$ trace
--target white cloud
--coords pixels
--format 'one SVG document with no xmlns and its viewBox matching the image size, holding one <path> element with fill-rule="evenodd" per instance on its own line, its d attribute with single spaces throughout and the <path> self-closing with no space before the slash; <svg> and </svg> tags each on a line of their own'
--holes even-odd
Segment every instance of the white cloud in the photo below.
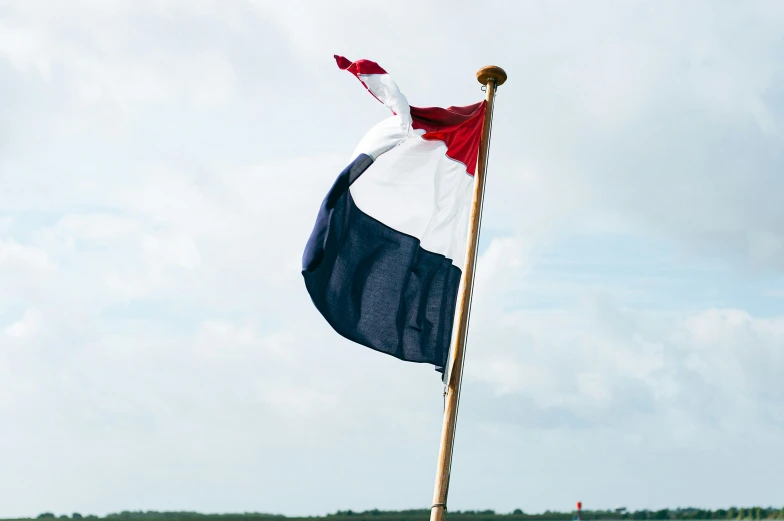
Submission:
<svg viewBox="0 0 784 521">
<path fill-rule="evenodd" d="M 36 309 L 30 307 L 19 320 L 6 327 L 4 331 L 7 336 L 17 339 L 25 339 L 35 334 L 36 329 L 39 325 L 40 319 L 39 315 Z"/>
<path fill-rule="evenodd" d="M 520 272 L 510 266 L 499 267 L 496 254 L 508 240 L 495 241 L 481 261 L 477 278 L 485 280 L 472 313 L 472 366 L 469 377 L 488 384 L 499 395 L 515 394 L 527 398 L 541 411 L 556 408 L 573 417 L 575 422 L 614 423 L 627 414 L 637 416 L 644 410 L 650 421 L 667 415 L 678 421 L 672 428 L 700 425 L 708 430 L 727 428 L 734 433 L 739 418 L 768 432 L 784 427 L 783 391 L 779 376 L 784 369 L 784 315 L 774 318 L 760 318 L 738 309 L 712 309 L 694 313 L 675 311 L 665 313 L 624 308 L 601 292 L 593 295 L 580 290 L 587 296 L 575 307 L 552 310 L 518 310 L 507 306 L 509 296 L 525 290 Z M 747 410 L 753 402 L 754 412 Z"/>
<path fill-rule="evenodd" d="M 487 5 L 483 14 L 499 27 L 493 38 L 466 38 L 476 5 L 404 3 L 399 9 L 344 3 L 92 2 L 14 2 L 3 7 L 0 31 L 0 300 L 0 414 L 15 421 L 0 437 L 10 456 L 2 487 L 11 498 L 1 515 L 34 515 L 43 510 L 95 512 L 129 509 L 267 510 L 306 514 L 349 508 L 426 506 L 431 483 L 442 406 L 438 377 L 432 368 L 408 365 L 342 340 L 323 322 L 306 295 L 299 272 L 300 256 L 318 206 L 363 131 L 384 114 L 351 78 L 334 68 L 331 53 L 375 59 L 392 72 L 414 105 L 468 104 L 482 96 L 472 72 L 488 62 L 500 63 L 511 74 L 497 101 L 483 237 L 454 473 L 454 508 L 562 508 L 563 498 L 586 494 L 599 507 L 626 497 L 630 507 L 715 503 L 718 496 L 749 504 L 769 503 L 778 481 L 760 477 L 779 464 L 784 416 L 781 384 L 784 309 L 743 292 L 752 271 L 775 298 L 784 266 L 781 190 L 783 12 L 776 2 L 733 5 L 662 3 L 654 11 L 632 4 L 517 3 Z M 661 268 L 624 250 L 595 280 L 578 274 L 596 268 L 586 247 L 618 235 L 667 250 Z M 681 293 L 659 302 L 668 267 L 690 267 L 681 292 L 699 292 L 700 306 Z M 585 240 L 563 259 L 548 258 L 553 246 L 576 236 Z M 41 496 L 31 497 L 18 487 L 33 479 L 41 483 Z M 696 273 L 705 264 L 722 266 L 714 282 Z M 387 482 L 363 472 L 383 467 Z"/>
<path fill-rule="evenodd" d="M 48 271 L 56 269 L 56 265 L 46 252 L 31 246 L 24 245 L 11 241 L 0 241 L 0 265 L 5 270 L 35 270 Z"/>
<path fill-rule="evenodd" d="M 77 215 L 66 215 L 58 221 L 54 228 L 54 232 L 65 237 L 66 241 L 81 240 L 90 240 L 116 238 L 122 238 L 138 232 L 138 223 L 131 219 L 109 214 L 79 214 Z"/>
</svg>

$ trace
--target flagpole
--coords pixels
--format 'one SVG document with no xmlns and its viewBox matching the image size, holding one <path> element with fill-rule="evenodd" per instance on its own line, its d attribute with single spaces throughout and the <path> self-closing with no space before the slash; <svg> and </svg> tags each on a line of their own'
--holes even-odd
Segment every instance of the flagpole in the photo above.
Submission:
<svg viewBox="0 0 784 521">
<path fill-rule="evenodd" d="M 495 93 L 497 88 L 507 80 L 507 74 L 498 66 L 485 66 L 476 73 L 477 80 L 486 87 L 486 109 L 481 136 L 469 224 L 466 260 L 456 307 L 455 333 L 451 348 L 450 367 L 446 368 L 447 372 L 447 381 L 444 400 L 444 411 L 441 440 L 430 521 L 442 521 L 445 515 L 460 390 L 470 307 L 472 295 L 486 176 L 486 171 Z"/>
</svg>

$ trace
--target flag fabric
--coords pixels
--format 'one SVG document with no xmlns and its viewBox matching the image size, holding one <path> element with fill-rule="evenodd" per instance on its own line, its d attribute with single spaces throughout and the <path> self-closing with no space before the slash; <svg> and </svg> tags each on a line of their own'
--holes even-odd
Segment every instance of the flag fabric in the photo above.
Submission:
<svg viewBox="0 0 784 521">
<path fill-rule="evenodd" d="M 338 66 L 356 76 L 368 91 L 392 112 L 392 116 L 381 121 L 362 138 L 352 155 L 349 164 L 339 175 L 321 205 L 314 228 L 305 248 L 302 272 L 307 289 L 316 307 L 336 332 L 352 341 L 407 361 L 433 364 L 441 373 L 446 365 L 451 341 L 456 300 L 466 253 L 467 230 L 480 138 L 485 112 L 485 101 L 465 107 L 433 108 L 412 107 L 391 78 L 377 63 L 367 60 L 351 61 L 335 55 Z"/>
</svg>

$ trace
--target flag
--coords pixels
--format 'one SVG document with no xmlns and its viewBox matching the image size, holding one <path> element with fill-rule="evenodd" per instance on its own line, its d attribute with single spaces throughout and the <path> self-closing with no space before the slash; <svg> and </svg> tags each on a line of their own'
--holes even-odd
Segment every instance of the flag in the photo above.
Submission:
<svg viewBox="0 0 784 521">
<path fill-rule="evenodd" d="M 464 107 L 420 108 L 411 106 L 390 76 L 377 63 L 367 60 L 350 61 L 343 57 L 335 56 L 339 68 L 353 74 L 372 95 L 392 112 L 392 116 L 381 121 L 360 140 L 347 167 L 340 173 L 320 207 L 314 228 L 305 248 L 302 272 L 307 290 L 316 307 L 337 333 L 355 342 L 406 361 L 432 364 L 442 373 L 448 358 L 457 295 L 466 254 L 467 231 L 480 138 L 485 112 L 485 101 Z"/>
</svg>

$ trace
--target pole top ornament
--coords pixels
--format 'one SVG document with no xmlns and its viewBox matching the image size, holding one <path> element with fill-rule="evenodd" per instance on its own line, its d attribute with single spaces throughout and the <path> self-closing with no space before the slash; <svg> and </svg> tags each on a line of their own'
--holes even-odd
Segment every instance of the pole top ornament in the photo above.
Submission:
<svg viewBox="0 0 784 521">
<path fill-rule="evenodd" d="M 477 79 L 481 84 L 486 85 L 489 81 L 494 80 L 498 86 L 502 85 L 507 79 L 507 74 L 501 67 L 489 65 L 481 68 L 476 74 Z"/>
</svg>

